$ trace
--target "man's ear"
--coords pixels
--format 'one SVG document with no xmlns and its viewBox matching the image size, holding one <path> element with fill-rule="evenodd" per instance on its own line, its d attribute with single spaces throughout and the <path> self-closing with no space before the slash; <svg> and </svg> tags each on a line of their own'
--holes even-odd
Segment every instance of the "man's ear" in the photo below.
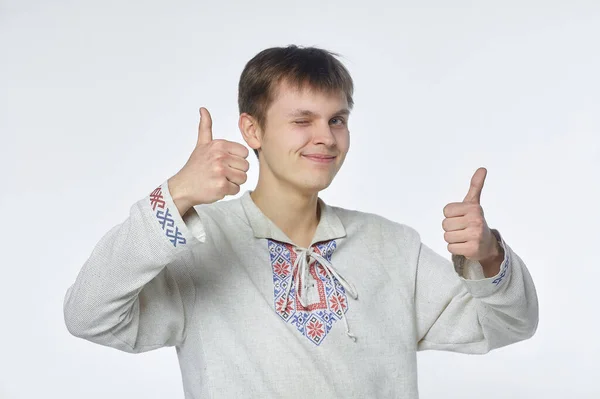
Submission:
<svg viewBox="0 0 600 399">
<path fill-rule="evenodd" d="M 238 125 L 241 133 L 244 139 L 250 148 L 257 150 L 261 148 L 261 142 L 262 132 L 255 118 L 247 113 L 242 113 L 239 118 L 239 122 Z"/>
</svg>

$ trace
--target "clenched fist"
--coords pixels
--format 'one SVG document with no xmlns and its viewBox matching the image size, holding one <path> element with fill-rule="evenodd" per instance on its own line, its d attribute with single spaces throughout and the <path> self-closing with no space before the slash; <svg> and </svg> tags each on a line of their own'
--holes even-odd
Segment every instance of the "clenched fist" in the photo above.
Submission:
<svg viewBox="0 0 600 399">
<path fill-rule="evenodd" d="M 249 164 L 246 159 L 249 154 L 248 149 L 241 144 L 224 140 L 214 140 L 212 133 L 212 120 L 209 111 L 202 107 L 200 111 L 200 121 L 198 131 L 198 138 L 196 146 L 183 168 L 175 175 L 168 180 L 169 191 L 181 215 L 183 215 L 195 205 L 213 203 L 223 198 L 227 195 L 234 195 L 240 192 L 240 186 L 246 182 Z"/>
</svg>

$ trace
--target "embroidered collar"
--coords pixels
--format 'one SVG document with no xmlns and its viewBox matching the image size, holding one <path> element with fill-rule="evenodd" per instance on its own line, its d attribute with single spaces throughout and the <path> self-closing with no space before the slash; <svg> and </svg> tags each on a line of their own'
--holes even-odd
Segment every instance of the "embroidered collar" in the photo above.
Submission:
<svg viewBox="0 0 600 399">
<path fill-rule="evenodd" d="M 358 294 L 354 285 L 346 280 L 339 271 L 334 268 L 330 261 L 321 255 L 315 248 L 316 244 L 333 241 L 346 236 L 346 231 L 341 221 L 333 209 L 327 205 L 319 198 L 318 203 L 321 212 L 319 222 L 310 246 L 306 248 L 299 247 L 258 208 L 250 196 L 251 191 L 246 191 L 240 199 L 245 212 L 255 237 L 289 244 L 296 254 L 295 261 L 288 272 L 291 278 L 284 290 L 277 291 L 277 287 L 275 287 L 276 310 L 279 302 L 280 317 L 282 308 L 285 315 L 289 317 L 295 311 L 308 309 L 309 305 L 307 300 L 309 291 L 308 276 L 312 266 L 315 277 L 321 279 L 317 274 L 319 269 L 328 280 L 329 294 L 327 301 L 327 311 L 338 316 L 344 321 L 347 336 L 356 342 L 357 338 L 350 332 L 345 313 L 346 309 L 340 308 L 339 303 L 341 297 L 333 294 L 339 290 L 344 294 L 349 294 L 354 300 L 358 299 Z M 319 344 L 323 336 L 315 336 L 310 339 Z M 326 334 L 326 330 L 318 329 L 322 334 Z M 333 313 L 332 307 L 336 309 L 339 313 Z M 301 326 L 300 330 L 304 331 L 306 326 Z M 338 283 L 341 288 L 335 288 Z M 275 276 L 274 283 L 279 277 Z M 313 315 L 312 321 L 317 316 Z M 297 304 L 293 298 L 297 298 Z"/>
</svg>

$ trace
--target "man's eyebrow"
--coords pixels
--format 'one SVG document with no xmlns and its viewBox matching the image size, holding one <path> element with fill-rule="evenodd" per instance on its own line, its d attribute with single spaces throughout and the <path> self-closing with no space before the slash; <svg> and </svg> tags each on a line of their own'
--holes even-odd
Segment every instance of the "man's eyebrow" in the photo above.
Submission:
<svg viewBox="0 0 600 399">
<path fill-rule="evenodd" d="M 317 114 L 312 111 L 304 109 L 296 109 L 288 114 L 289 117 L 308 116 L 314 117 L 319 115 Z M 334 113 L 334 115 L 346 115 L 346 116 L 350 114 L 350 110 L 347 108 L 343 108 Z"/>
<path fill-rule="evenodd" d="M 344 108 L 339 110 L 333 115 L 344 115 L 348 116 L 350 114 L 350 110 L 348 108 Z"/>
</svg>

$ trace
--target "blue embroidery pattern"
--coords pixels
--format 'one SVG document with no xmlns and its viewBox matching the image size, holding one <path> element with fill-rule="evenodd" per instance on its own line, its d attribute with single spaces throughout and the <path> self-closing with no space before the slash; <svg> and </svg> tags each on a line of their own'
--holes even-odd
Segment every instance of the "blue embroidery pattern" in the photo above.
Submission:
<svg viewBox="0 0 600 399">
<path fill-rule="evenodd" d="M 502 273 L 494 280 L 491 282 L 497 286 L 501 283 L 505 276 L 508 270 L 510 263 L 510 257 L 507 256 L 507 258 L 502 269 Z"/>
<path fill-rule="evenodd" d="M 309 263 L 309 272 L 315 281 L 315 288 L 319 297 L 318 302 L 308 303 L 306 308 L 299 301 L 295 287 L 295 282 L 298 277 L 298 270 L 292 270 L 297 256 L 292 245 L 271 240 L 268 240 L 268 244 L 273 273 L 275 312 L 285 321 L 295 326 L 299 332 L 315 345 L 320 345 L 331 329 L 334 322 L 342 318 L 342 312 L 346 313 L 348 308 L 346 292 L 336 278 L 332 284 L 327 273 L 322 267 L 317 267 L 317 262 L 313 260 Z M 328 242 L 313 245 L 313 250 L 329 261 L 337 245 L 334 239 Z M 290 289 L 289 299 L 285 305 L 285 292 L 289 284 L 294 284 Z"/>
<path fill-rule="evenodd" d="M 166 205 L 162 192 L 162 188 L 158 187 L 149 195 L 150 203 L 157 219 L 169 240 L 175 248 L 179 244 L 186 244 L 186 240 L 185 238 L 177 226 L 175 226 L 175 221 L 170 210 Z"/>
</svg>

